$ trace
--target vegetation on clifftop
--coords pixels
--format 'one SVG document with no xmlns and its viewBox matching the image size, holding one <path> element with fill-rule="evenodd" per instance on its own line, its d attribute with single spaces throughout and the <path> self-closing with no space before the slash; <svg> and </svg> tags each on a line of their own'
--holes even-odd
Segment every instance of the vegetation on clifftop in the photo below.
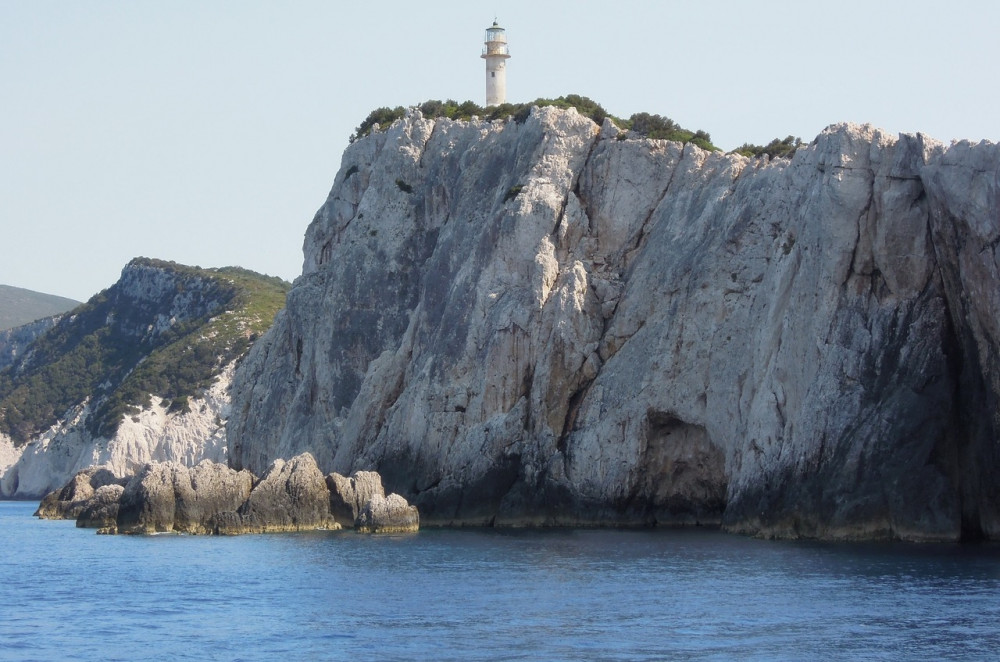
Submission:
<svg viewBox="0 0 1000 662">
<path fill-rule="evenodd" d="M 514 104 L 507 103 L 484 108 L 471 101 L 464 102 L 431 100 L 416 106 L 427 119 L 434 119 L 442 117 L 457 120 L 468 120 L 475 116 L 485 120 L 501 120 L 509 117 L 522 124 L 528 117 L 533 106 L 553 106 L 561 108 L 573 108 L 600 126 L 608 118 L 621 129 L 626 130 L 640 137 L 671 140 L 684 143 L 691 142 L 706 150 L 717 151 L 717 147 L 713 145 L 709 134 L 701 130 L 691 131 L 679 126 L 669 118 L 647 113 L 637 113 L 626 119 L 612 116 L 598 103 L 584 96 L 572 94 L 552 99 L 540 98 L 528 103 Z M 400 106 L 394 108 L 383 107 L 373 110 L 349 138 L 351 142 L 368 135 L 378 126 L 379 130 L 387 129 L 394 121 L 403 117 L 406 109 Z"/>
<path fill-rule="evenodd" d="M 766 155 L 772 158 L 790 158 L 803 143 L 800 138 L 788 135 L 784 140 L 776 138 L 766 145 L 762 146 L 745 143 L 733 151 L 744 156 L 751 157 L 758 157 Z"/>
<path fill-rule="evenodd" d="M 706 150 L 719 151 L 718 147 L 712 144 L 710 134 L 701 130 L 691 131 L 680 126 L 667 117 L 643 112 L 635 113 L 626 119 L 611 115 L 598 103 L 586 97 L 572 94 L 554 99 L 540 98 L 528 103 L 514 104 L 507 103 L 489 107 L 482 107 L 470 100 L 465 102 L 430 100 L 417 106 L 425 118 L 434 119 L 442 117 L 455 120 L 470 120 L 473 116 L 490 121 L 510 118 L 522 124 L 527 118 L 533 106 L 553 106 L 561 108 L 573 108 L 599 125 L 609 118 L 619 129 L 627 132 L 620 135 L 621 140 L 631 136 L 675 141 L 683 143 L 690 142 Z M 800 138 L 789 136 L 783 139 L 776 138 L 764 146 L 747 143 L 732 151 L 748 157 L 790 158 L 803 143 Z M 402 118 L 407 110 L 403 106 L 393 108 L 383 107 L 373 110 L 349 138 L 350 142 L 371 134 L 375 130 L 385 130 L 395 121 Z"/>
<path fill-rule="evenodd" d="M 186 411 L 188 399 L 212 384 L 222 367 L 246 353 L 254 339 L 269 327 L 283 305 L 289 284 L 281 279 L 263 276 L 241 268 L 203 269 L 139 257 L 127 266 L 120 282 L 90 299 L 32 344 L 28 352 L 0 374 L 0 431 L 23 444 L 57 422 L 67 411 L 89 399 L 92 411 L 86 425 L 92 433 L 106 437 L 114 434 L 123 416 L 133 415 L 151 404 L 150 394 L 170 399 L 174 411 Z M 158 282 L 162 289 L 140 299 L 129 294 L 123 284 L 129 273 L 145 269 L 163 272 Z"/>
</svg>

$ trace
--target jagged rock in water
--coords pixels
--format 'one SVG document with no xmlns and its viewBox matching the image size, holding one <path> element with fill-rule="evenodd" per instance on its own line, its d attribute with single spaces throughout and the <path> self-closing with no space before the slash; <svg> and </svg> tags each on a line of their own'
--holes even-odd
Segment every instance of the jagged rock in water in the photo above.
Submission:
<svg viewBox="0 0 1000 662">
<path fill-rule="evenodd" d="M 207 461 L 203 461 L 186 472 L 189 480 L 177 482 L 177 506 L 175 530 L 190 533 L 214 533 L 214 518 L 218 513 L 238 509 L 250 496 L 255 478 L 249 471 L 234 471 L 223 464 Z"/>
<path fill-rule="evenodd" d="M 417 510 L 398 495 L 385 496 L 380 476 L 373 472 L 356 472 L 350 479 L 335 474 L 324 478 L 311 454 L 303 454 L 288 461 L 276 460 L 259 481 L 247 470 L 238 471 L 206 460 L 191 468 L 175 463 L 147 464 L 138 474 L 126 479 L 117 479 L 109 471 L 92 469 L 78 473 L 66 486 L 47 495 L 36 513 L 40 517 L 76 518 L 78 527 L 98 528 L 100 533 L 136 534 L 170 532 L 178 533 L 231 535 L 253 533 L 339 529 L 343 526 L 358 527 L 370 532 L 416 531 L 420 525 Z"/>
<path fill-rule="evenodd" d="M 123 486 L 126 481 L 116 476 L 110 471 L 103 467 L 93 467 L 75 474 L 67 484 L 60 489 L 52 491 L 44 497 L 34 515 L 43 519 L 76 519 L 86 507 L 97 491 L 103 487 L 111 485 Z"/>
<path fill-rule="evenodd" d="M 339 528 L 330 511 L 330 495 L 325 479 L 311 454 L 301 454 L 288 461 L 276 460 L 256 485 L 236 513 L 239 517 L 238 530 L 233 530 L 232 522 L 218 521 L 216 527 L 219 533 L 230 534 L 240 532 L 254 533 L 330 529 Z"/>
<path fill-rule="evenodd" d="M 76 519 L 76 526 L 83 528 L 93 528 L 102 529 L 106 532 L 117 532 L 117 520 L 120 500 L 125 488 L 119 484 L 110 484 L 98 488 L 82 509 Z"/>
<path fill-rule="evenodd" d="M 198 534 L 214 532 L 216 515 L 220 512 L 237 510 L 249 497 L 254 478 L 248 471 L 237 471 L 207 460 L 190 469 L 177 463 L 161 463 L 148 465 L 128 482 L 121 497 L 117 521 L 118 533 L 140 533 L 173 532 Z"/>
<path fill-rule="evenodd" d="M 355 523 L 356 530 L 363 533 L 393 533 L 414 532 L 419 529 L 419 515 L 416 507 L 408 504 L 404 497 L 394 493 L 386 497 L 379 494 L 374 494 L 361 511 Z"/>
<path fill-rule="evenodd" d="M 174 487 L 174 474 L 181 466 L 171 463 L 156 463 L 147 465 L 128 481 L 120 499 L 117 527 L 119 533 L 147 533 L 168 532 L 173 530 L 176 510 L 176 497 Z"/>
<path fill-rule="evenodd" d="M 332 473 L 326 477 L 326 483 L 330 493 L 330 511 L 335 520 L 342 526 L 353 527 L 367 504 L 376 496 L 386 497 L 379 473 L 367 471 L 356 471 L 349 478 L 336 473 Z"/>
<path fill-rule="evenodd" d="M 426 524 L 597 524 L 718 523 L 733 530 L 765 536 L 937 540 L 1000 536 L 1000 277 L 1000 147 L 990 142 L 944 145 L 922 135 L 890 135 L 871 126 L 833 125 L 789 159 L 749 159 L 671 142 L 624 137 L 608 122 L 600 129 L 573 110 L 541 108 L 522 122 L 426 120 L 417 112 L 348 147 L 330 194 L 305 234 L 304 268 L 273 328 L 256 343 L 234 377 L 232 417 L 227 428 L 230 463 L 258 472 L 276 458 L 310 451 L 325 472 L 377 469 L 388 488 L 416 503 Z"/>
</svg>

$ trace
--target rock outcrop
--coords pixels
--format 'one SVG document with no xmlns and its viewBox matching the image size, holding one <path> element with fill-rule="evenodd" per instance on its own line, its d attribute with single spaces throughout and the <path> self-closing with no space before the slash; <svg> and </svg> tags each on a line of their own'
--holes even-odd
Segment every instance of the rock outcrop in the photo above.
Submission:
<svg viewBox="0 0 1000 662">
<path fill-rule="evenodd" d="M 32 342 L 56 325 L 62 317 L 58 316 L 47 317 L 9 329 L 0 329 L 0 370 L 11 365 L 28 350 Z"/>
<path fill-rule="evenodd" d="M 61 489 L 52 491 L 44 497 L 34 515 L 46 519 L 76 519 L 93 498 L 98 490 L 109 485 L 125 486 L 126 481 L 104 467 L 91 467 L 76 474 Z"/>
<path fill-rule="evenodd" d="M 371 472 L 360 472 L 350 479 L 339 476 L 324 477 L 311 455 L 303 454 L 288 461 L 276 460 L 259 481 L 247 470 L 237 471 L 224 465 L 206 460 L 191 468 L 178 463 L 152 463 L 126 480 L 119 479 L 106 469 L 89 469 L 78 474 L 64 487 L 47 495 L 35 515 L 46 519 L 76 519 L 78 527 L 98 528 L 100 533 L 142 534 L 173 533 L 227 535 L 340 529 L 339 519 L 349 510 L 358 514 L 344 524 L 366 533 L 393 533 L 418 531 L 420 514 L 399 495 L 393 494 L 386 499 L 379 474 Z M 327 487 L 328 482 L 343 489 L 334 493 Z M 332 509 L 335 503 L 339 505 L 336 518 Z"/>
<path fill-rule="evenodd" d="M 96 528 L 106 532 L 116 532 L 121 497 L 124 492 L 124 486 L 117 484 L 110 484 L 98 488 L 82 509 L 76 518 L 77 527 L 86 528 Z"/>
<path fill-rule="evenodd" d="M 394 493 L 386 496 L 381 477 L 377 472 L 365 471 L 356 471 L 349 478 L 333 472 L 325 478 L 330 492 L 330 511 L 332 515 L 341 526 L 349 526 L 366 533 L 397 533 L 418 531 L 419 527 L 419 514 L 417 508 L 411 505 L 401 496 Z"/>
<path fill-rule="evenodd" d="M 384 498 L 385 494 L 380 475 L 375 472 L 359 471 L 347 477 L 336 473 L 332 473 L 326 477 L 326 483 L 330 493 L 330 511 L 332 515 L 339 524 L 346 527 L 355 526 L 366 505 L 376 497 Z"/>
<path fill-rule="evenodd" d="M 237 511 L 250 496 L 254 478 L 248 471 L 236 471 L 220 464 L 205 460 L 190 469 L 178 463 L 157 463 L 147 465 L 128 481 L 121 496 L 116 519 L 116 533 L 147 533 L 170 532 L 197 534 L 215 533 L 217 513 Z"/>
<path fill-rule="evenodd" d="M 330 512 L 330 495 L 325 479 L 310 454 L 302 454 L 286 462 L 280 459 L 274 462 L 233 516 L 229 515 L 216 526 L 216 532 L 225 534 L 297 531 L 324 529 L 334 529 L 339 527 Z"/>
<path fill-rule="evenodd" d="M 360 513 L 354 526 L 359 532 L 368 533 L 399 533 L 416 531 L 419 527 L 419 515 L 416 507 L 408 504 L 406 500 L 400 495 L 393 493 L 387 497 L 377 494 L 370 499 Z"/>
<path fill-rule="evenodd" d="M 608 121 L 601 129 L 574 111 L 542 107 L 522 122 L 425 120 L 418 111 L 348 148 L 330 194 L 305 234 L 304 268 L 273 328 L 256 343 L 234 378 L 233 413 L 227 429 L 230 464 L 259 472 L 276 458 L 311 452 L 324 472 L 374 468 L 432 524 L 712 524 L 762 536 L 939 540 L 1000 536 L 1000 405 L 1000 278 L 1000 147 L 990 142 L 944 145 L 922 135 L 891 135 L 870 126 L 833 125 L 788 160 L 751 159 L 622 134 Z"/>
</svg>

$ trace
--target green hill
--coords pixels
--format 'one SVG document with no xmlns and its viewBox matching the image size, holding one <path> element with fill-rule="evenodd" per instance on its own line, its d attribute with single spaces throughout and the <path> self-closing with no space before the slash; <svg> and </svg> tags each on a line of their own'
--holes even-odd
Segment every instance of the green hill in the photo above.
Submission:
<svg viewBox="0 0 1000 662">
<path fill-rule="evenodd" d="M 90 412 L 86 425 L 95 436 L 112 436 L 123 417 L 151 405 L 150 394 L 170 399 L 172 411 L 185 411 L 190 397 L 212 384 L 224 366 L 246 353 L 254 339 L 271 325 L 277 312 L 283 307 L 289 284 L 281 279 L 264 276 L 240 268 L 204 269 L 138 257 L 126 266 L 119 281 L 84 304 L 35 341 L 27 352 L 0 373 L 0 431 L 12 437 L 17 444 L 24 444 L 55 423 L 70 409 L 89 400 Z"/>
<path fill-rule="evenodd" d="M 0 331 L 20 326 L 39 319 L 64 313 L 78 306 L 80 302 L 70 299 L 6 285 L 0 285 Z"/>
</svg>

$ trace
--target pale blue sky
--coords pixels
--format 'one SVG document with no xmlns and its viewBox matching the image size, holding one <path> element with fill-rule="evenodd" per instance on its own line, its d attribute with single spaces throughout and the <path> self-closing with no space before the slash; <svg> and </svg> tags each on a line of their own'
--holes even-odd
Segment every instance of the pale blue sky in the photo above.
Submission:
<svg viewBox="0 0 1000 662">
<path fill-rule="evenodd" d="M 1000 2 L 855 1 L 618 1 L 395 2 L 152 0 L 104 1 L 0 0 L 0 283 L 84 300 L 114 283 L 127 260 L 140 255 L 205 266 L 238 265 L 293 280 L 300 272 L 303 232 L 329 191 L 350 133 L 375 106 L 412 105 L 431 98 L 484 101 L 483 32 L 496 15 L 507 30 L 512 57 L 508 64 L 508 100 L 516 102 L 575 93 L 593 98 L 617 116 L 643 111 L 666 115 L 687 128 L 706 130 L 725 150 L 792 134 L 809 141 L 827 125 L 839 121 L 869 122 L 894 132 L 922 132 L 946 141 L 957 138 L 1000 140 L 998 66 L 1000 59 Z"/>
</svg>

